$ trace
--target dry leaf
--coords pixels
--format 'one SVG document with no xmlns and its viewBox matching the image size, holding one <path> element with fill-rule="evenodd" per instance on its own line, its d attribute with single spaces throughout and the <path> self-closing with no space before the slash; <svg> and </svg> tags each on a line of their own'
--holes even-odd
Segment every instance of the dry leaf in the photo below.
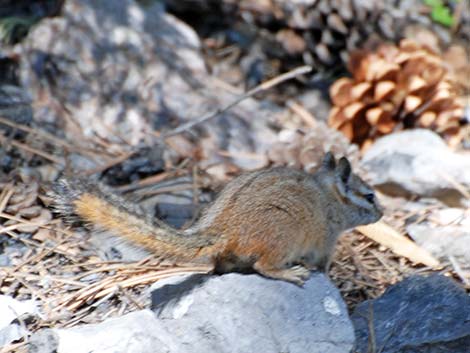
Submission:
<svg viewBox="0 0 470 353">
<path fill-rule="evenodd" d="M 407 258 L 414 263 L 420 263 L 432 268 L 437 268 L 440 266 L 440 262 L 427 251 L 420 247 L 414 242 L 408 238 L 400 234 L 394 229 L 380 220 L 379 222 L 365 226 L 360 226 L 355 228 L 360 232 L 369 238 L 392 250 L 396 254 Z"/>
</svg>

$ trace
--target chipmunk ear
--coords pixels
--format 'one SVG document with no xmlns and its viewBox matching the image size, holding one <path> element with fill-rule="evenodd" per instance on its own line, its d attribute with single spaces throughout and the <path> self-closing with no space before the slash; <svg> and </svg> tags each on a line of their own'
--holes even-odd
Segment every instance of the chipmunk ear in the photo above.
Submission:
<svg viewBox="0 0 470 353">
<path fill-rule="evenodd" d="M 336 169 L 336 174 L 337 178 L 341 181 L 341 183 L 345 185 L 348 183 L 350 175 L 351 175 L 351 166 L 347 158 L 343 157 L 339 160 L 337 168 Z"/>
<path fill-rule="evenodd" d="M 334 170 L 336 167 L 336 163 L 334 155 L 330 152 L 327 152 L 324 157 L 323 159 L 321 168 L 325 170 L 330 171 Z"/>
</svg>

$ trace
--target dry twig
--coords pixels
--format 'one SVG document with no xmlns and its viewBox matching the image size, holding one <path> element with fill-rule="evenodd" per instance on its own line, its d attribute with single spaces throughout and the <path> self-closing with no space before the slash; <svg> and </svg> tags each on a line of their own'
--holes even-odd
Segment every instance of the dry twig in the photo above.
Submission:
<svg viewBox="0 0 470 353">
<path fill-rule="evenodd" d="M 281 83 L 299 76 L 308 73 L 312 70 L 312 66 L 301 66 L 278 76 L 263 83 L 250 90 L 244 94 L 238 97 L 233 101 L 224 107 L 218 109 L 214 112 L 212 112 L 207 115 L 195 120 L 183 124 L 172 130 L 162 134 L 161 139 L 165 139 L 172 136 L 179 134 L 192 128 L 197 125 L 204 123 L 224 113 L 244 100 L 269 89 Z"/>
<path fill-rule="evenodd" d="M 4 136 L 0 134 L 0 143 L 5 143 L 10 144 L 15 147 L 23 150 L 30 153 L 35 154 L 44 158 L 52 162 L 62 166 L 65 165 L 65 160 L 64 162 L 63 158 L 56 157 L 48 153 L 29 146 L 27 145 L 14 140 L 10 140 L 8 139 Z"/>
<path fill-rule="evenodd" d="M 316 119 L 307 109 L 298 103 L 293 100 L 289 100 L 286 104 L 289 109 L 290 109 L 302 119 L 309 128 L 313 128 L 317 126 L 318 124 Z"/>
</svg>

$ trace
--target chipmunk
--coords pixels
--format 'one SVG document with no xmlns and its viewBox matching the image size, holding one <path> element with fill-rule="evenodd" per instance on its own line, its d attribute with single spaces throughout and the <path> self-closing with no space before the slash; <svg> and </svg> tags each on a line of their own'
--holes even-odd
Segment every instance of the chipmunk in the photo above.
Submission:
<svg viewBox="0 0 470 353">
<path fill-rule="evenodd" d="M 212 264 L 216 273 L 255 271 L 264 276 L 287 281 L 302 285 L 313 269 L 328 270 L 336 241 L 342 231 L 360 225 L 376 222 L 382 215 L 373 190 L 356 175 L 352 173 L 349 161 L 344 157 L 337 163 L 331 153 L 327 153 L 318 171 L 312 174 L 284 167 L 261 170 L 241 175 L 228 183 L 213 203 L 207 209 L 195 225 L 185 230 L 177 230 L 147 215 L 137 206 L 114 194 L 104 186 L 93 186 L 83 181 L 60 179 L 53 188 L 56 209 L 63 214 L 77 216 L 85 222 L 112 233 L 139 248 L 145 249 L 162 258 L 191 262 L 197 260 Z"/>
</svg>

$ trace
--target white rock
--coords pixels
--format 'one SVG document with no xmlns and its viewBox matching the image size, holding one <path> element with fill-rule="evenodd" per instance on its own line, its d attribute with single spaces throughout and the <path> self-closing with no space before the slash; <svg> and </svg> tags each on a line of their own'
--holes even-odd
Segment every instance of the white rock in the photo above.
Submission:
<svg viewBox="0 0 470 353">
<path fill-rule="evenodd" d="M 369 173 L 371 183 L 382 191 L 395 196 L 412 194 L 422 196 L 437 197 L 449 204 L 458 205 L 462 196 L 455 184 L 470 186 L 470 154 L 453 152 L 437 134 L 428 130 L 416 129 L 392 134 L 379 139 L 367 150 L 362 161 L 363 166 Z"/>
<path fill-rule="evenodd" d="M 449 257 L 453 257 L 463 268 L 470 270 L 470 231 L 467 227 L 459 225 L 452 225 L 436 226 L 428 224 L 413 224 L 406 227 L 407 231 L 415 242 L 438 258 L 444 261 L 448 261 Z"/>
<path fill-rule="evenodd" d="M 206 276 L 202 275 L 180 276 L 157 282 L 153 287 L 152 299 L 154 311 L 144 310 L 104 321 L 100 324 L 88 325 L 67 329 L 44 330 L 31 337 L 30 353 L 83 353 L 87 352 L 102 353 L 138 352 L 143 353 L 203 353 L 253 353 L 257 352 L 268 353 L 288 352 L 293 353 L 350 353 L 354 343 L 354 333 L 345 305 L 338 291 L 324 274 L 314 273 L 302 288 L 286 282 L 267 279 L 257 275 L 244 275 L 232 273 L 221 276 Z"/>
<path fill-rule="evenodd" d="M 1 347 L 21 338 L 30 332 L 17 324 L 12 324 L 13 321 L 24 314 L 30 314 L 39 315 L 37 303 L 35 300 L 19 301 L 9 296 L 4 295 L 0 295 L 0 347 Z"/>
</svg>

